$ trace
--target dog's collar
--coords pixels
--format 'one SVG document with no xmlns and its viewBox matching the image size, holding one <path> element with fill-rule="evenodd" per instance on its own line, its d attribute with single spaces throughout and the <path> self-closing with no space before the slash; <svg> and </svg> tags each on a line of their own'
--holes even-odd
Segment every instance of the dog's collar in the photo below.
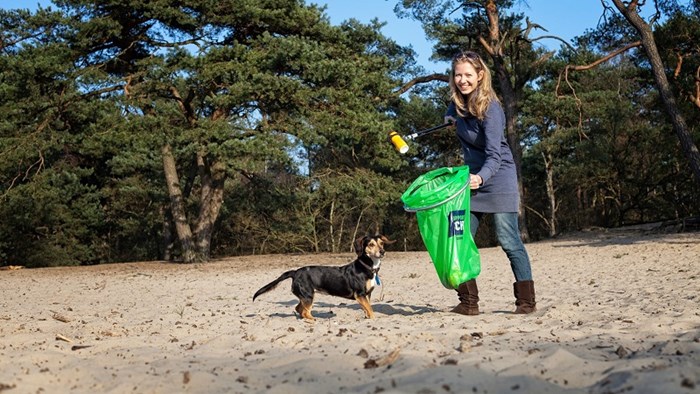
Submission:
<svg viewBox="0 0 700 394">
<path fill-rule="evenodd" d="M 376 269 L 374 266 L 374 260 L 370 258 L 370 259 L 372 262 L 372 264 L 371 265 L 365 262 L 364 259 L 365 257 L 369 257 L 367 256 L 363 256 L 357 260 L 359 261 L 359 262 L 373 273 L 375 274 L 378 272 L 380 263 L 379 265 L 378 263 Z"/>
</svg>

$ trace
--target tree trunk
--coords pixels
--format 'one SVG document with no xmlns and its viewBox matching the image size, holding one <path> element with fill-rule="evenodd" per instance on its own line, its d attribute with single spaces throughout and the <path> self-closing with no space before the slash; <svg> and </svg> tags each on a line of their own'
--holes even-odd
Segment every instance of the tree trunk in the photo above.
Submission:
<svg viewBox="0 0 700 394">
<path fill-rule="evenodd" d="M 161 209 L 161 213 L 163 218 L 163 224 L 162 247 L 162 254 L 161 258 L 166 261 L 171 261 L 173 257 L 173 251 L 175 244 L 174 240 L 173 227 L 173 221 L 170 207 L 163 206 Z"/>
<path fill-rule="evenodd" d="M 335 200 L 336 199 L 332 200 L 329 215 L 329 238 L 331 245 L 330 244 L 330 249 L 331 253 L 336 253 L 335 247 L 334 236 L 334 222 L 333 224 L 334 218 L 335 204 Z"/>
<path fill-rule="evenodd" d="M 481 39 L 480 41 L 492 58 L 494 63 L 495 73 L 500 87 L 506 119 L 506 130 L 507 138 L 513 154 L 517 175 L 519 192 L 521 197 L 519 211 L 521 238 L 525 241 L 529 240 L 529 232 L 526 220 L 526 214 L 524 196 L 524 190 L 521 173 L 522 151 L 518 134 L 515 126 L 517 114 L 517 100 L 516 93 L 510 78 L 510 75 L 504 63 L 502 43 L 499 30 L 499 23 L 498 8 L 493 0 L 486 1 L 486 10 L 489 22 L 489 40 Z"/>
<path fill-rule="evenodd" d="M 496 63 L 499 85 L 501 88 L 502 96 L 506 118 L 506 134 L 514 159 L 516 170 L 519 193 L 521 197 L 519 210 L 521 238 L 525 241 L 529 240 L 529 232 L 526 221 L 525 200 L 524 186 L 522 180 L 522 149 L 520 145 L 520 140 L 515 126 L 517 115 L 517 102 L 516 95 L 513 89 L 501 58 Z"/>
<path fill-rule="evenodd" d="M 622 0 L 613 0 L 613 3 L 620 12 L 640 34 L 643 47 L 652 66 L 654 76 L 661 99 L 670 118 L 675 132 L 685 155 L 689 160 L 691 169 L 695 177 L 697 183 L 700 184 L 700 152 L 694 142 L 683 117 L 678 108 L 665 72 L 664 66 L 662 62 L 650 27 L 639 15 L 637 11 L 637 1 L 631 3 L 627 6 L 623 4 Z"/>
<path fill-rule="evenodd" d="M 339 229 L 336 242 L 335 241 L 336 247 L 334 248 L 338 251 L 342 250 L 341 248 L 343 235 L 344 233 L 344 226 L 347 216 L 348 215 L 342 215 Z"/>
<path fill-rule="evenodd" d="M 557 212 L 556 191 L 554 186 L 553 173 L 553 160 L 551 152 L 542 153 L 545 166 L 546 178 L 545 182 L 549 206 L 550 216 L 548 220 L 549 236 L 553 237 L 557 235 L 557 221 L 556 217 Z"/>
<path fill-rule="evenodd" d="M 164 144 L 161 149 L 164 170 L 169 196 L 170 196 L 172 217 L 175 224 L 176 232 L 181 245 L 183 262 L 188 263 L 196 262 L 196 256 L 192 233 L 187 218 L 184 200 L 179 183 L 175 160 L 172 153 L 172 147 L 168 144 Z"/>
<path fill-rule="evenodd" d="M 350 240 L 351 240 L 350 251 L 350 252 L 354 252 L 354 241 L 358 238 L 359 228 L 360 225 L 365 212 L 368 206 L 364 206 L 360 212 L 356 223 L 355 228 Z"/>
<path fill-rule="evenodd" d="M 197 168 L 198 166 L 201 185 L 199 214 L 195 226 L 196 249 L 198 258 L 205 261 L 210 258 L 211 250 L 211 240 L 215 223 L 218 217 L 223 202 L 224 186 L 226 177 L 225 170 L 223 163 L 217 160 L 210 164 L 201 153 L 197 155 Z"/>
</svg>

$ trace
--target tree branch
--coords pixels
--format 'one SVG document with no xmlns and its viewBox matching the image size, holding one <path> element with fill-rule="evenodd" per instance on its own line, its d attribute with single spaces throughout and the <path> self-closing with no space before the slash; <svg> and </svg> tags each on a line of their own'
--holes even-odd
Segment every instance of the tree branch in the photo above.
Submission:
<svg viewBox="0 0 700 394">
<path fill-rule="evenodd" d="M 700 107 L 700 66 L 699 66 L 696 71 L 695 82 L 695 94 L 694 96 L 691 92 L 690 96 L 691 102 L 695 104 L 699 109 Z"/>
<path fill-rule="evenodd" d="M 555 52 L 556 51 L 550 51 L 545 53 L 540 57 L 534 61 L 533 62 L 533 68 L 534 68 L 538 67 L 546 62 L 554 56 Z"/>
<path fill-rule="evenodd" d="M 186 119 L 189 125 L 192 126 L 194 125 L 196 121 L 193 110 L 190 105 L 191 101 L 191 97 L 186 98 L 188 100 L 183 100 L 177 88 L 172 85 L 169 89 L 174 98 L 177 102 L 179 107 Z M 191 96 L 191 91 L 189 95 Z"/>
<path fill-rule="evenodd" d="M 581 100 L 577 97 L 575 89 L 568 79 L 569 71 L 582 71 L 591 69 L 630 49 L 636 47 L 638 47 L 642 45 L 641 41 L 637 41 L 626 45 L 591 63 L 586 65 L 567 65 L 559 75 L 555 90 L 555 94 L 558 99 L 564 97 L 559 91 L 562 77 L 562 74 L 567 85 L 571 90 L 579 112 L 579 118 L 578 127 L 579 133 L 582 138 L 588 139 L 587 135 L 583 131 L 583 117 L 581 107 Z"/>
<path fill-rule="evenodd" d="M 569 43 L 565 40 L 557 36 L 551 35 L 543 35 L 545 36 L 535 37 L 537 38 L 528 39 L 528 41 L 532 42 L 537 41 L 541 39 L 555 39 L 560 41 L 567 46 L 572 50 L 575 51 L 575 48 Z"/>
<path fill-rule="evenodd" d="M 78 97 L 81 99 L 85 99 L 95 96 L 103 95 L 102 94 L 116 91 L 121 90 L 127 88 L 123 85 L 115 85 L 113 86 L 104 88 L 88 92 Z"/>
<path fill-rule="evenodd" d="M 502 42 L 503 41 L 499 42 L 500 32 L 498 23 L 499 19 L 497 6 L 493 0 L 488 0 L 486 6 L 486 10 L 489 22 L 489 47 L 492 49 L 488 52 L 493 56 L 503 57 L 503 52 Z M 495 43 L 496 47 L 492 47 Z"/>
<path fill-rule="evenodd" d="M 495 55 L 494 51 L 492 47 L 486 40 L 483 36 L 480 35 L 478 38 L 479 41 L 485 49 L 489 54 L 490 56 L 494 57 Z"/>
<path fill-rule="evenodd" d="M 563 73 L 564 77 L 567 84 L 572 90 L 574 96 L 576 96 L 574 88 L 570 84 L 568 79 L 568 75 L 569 71 L 583 71 L 588 70 L 595 67 L 628 50 L 642 45 L 642 41 L 635 41 L 635 42 L 628 44 L 589 64 L 585 65 L 567 65 L 559 76 L 555 91 L 558 97 L 562 97 L 559 92 L 559 88 Z"/>
<path fill-rule="evenodd" d="M 550 226 L 550 221 L 542 214 L 533 208 L 527 205 L 524 205 L 529 211 L 533 213 L 537 216 L 548 226 Z"/>
<path fill-rule="evenodd" d="M 673 73 L 674 78 L 678 78 L 678 77 L 680 74 L 684 58 L 682 54 L 678 53 L 677 52 L 678 62 Z"/>
<path fill-rule="evenodd" d="M 400 87 L 400 88 L 393 93 L 397 95 L 400 95 L 411 89 L 414 86 L 418 84 L 430 82 L 434 81 L 438 81 L 449 82 L 449 77 L 444 74 L 435 73 L 433 74 L 414 78 Z"/>
<path fill-rule="evenodd" d="M 201 49 L 201 45 L 202 37 L 196 37 L 194 38 L 182 41 L 174 42 L 159 41 L 148 38 L 147 37 L 144 41 L 159 47 L 170 48 L 175 48 L 188 45 L 194 45 Z"/>
</svg>

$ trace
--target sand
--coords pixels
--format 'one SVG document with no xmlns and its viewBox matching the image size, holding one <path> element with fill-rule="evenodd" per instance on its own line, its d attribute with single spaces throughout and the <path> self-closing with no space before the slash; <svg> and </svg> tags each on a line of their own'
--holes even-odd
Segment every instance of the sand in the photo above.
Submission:
<svg viewBox="0 0 700 394">
<path fill-rule="evenodd" d="M 372 296 L 376 319 L 366 319 L 356 302 L 319 294 L 312 313 L 318 318 L 313 324 L 294 316 L 295 301 L 288 281 L 252 302 L 253 292 L 288 269 L 311 264 L 342 265 L 354 259 L 350 253 L 334 255 L 276 255 L 226 258 L 204 264 L 182 265 L 159 262 L 128 263 L 83 267 L 0 270 L 0 392 L 4 393 L 335 393 L 346 392 L 359 393 L 512 393 L 692 393 L 700 390 L 700 233 L 661 234 L 644 231 L 599 231 L 578 233 L 527 245 L 532 261 L 539 310 L 531 315 L 514 315 L 512 276 L 505 254 L 498 248 L 481 248 L 482 272 L 479 278 L 481 315 L 465 317 L 448 312 L 457 302 L 456 293 L 441 286 L 426 252 L 397 252 L 389 247 L 380 274 L 383 284 Z"/>
</svg>

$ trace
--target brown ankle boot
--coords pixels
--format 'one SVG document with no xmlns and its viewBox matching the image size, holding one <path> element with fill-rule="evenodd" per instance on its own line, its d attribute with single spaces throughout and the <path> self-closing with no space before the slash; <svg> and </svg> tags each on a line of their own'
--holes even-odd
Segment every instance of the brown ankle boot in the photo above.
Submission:
<svg viewBox="0 0 700 394">
<path fill-rule="evenodd" d="M 515 314 L 528 314 L 536 311 L 536 305 L 534 283 L 531 279 L 526 281 L 519 281 L 514 283 L 514 293 L 516 300 L 515 304 L 516 306 Z"/>
<path fill-rule="evenodd" d="M 458 313 L 464 315 L 479 315 L 478 302 L 479 301 L 477 284 L 475 278 L 459 285 L 460 286 L 456 289 L 460 302 L 456 307 L 451 310 L 451 312 Z"/>
</svg>

